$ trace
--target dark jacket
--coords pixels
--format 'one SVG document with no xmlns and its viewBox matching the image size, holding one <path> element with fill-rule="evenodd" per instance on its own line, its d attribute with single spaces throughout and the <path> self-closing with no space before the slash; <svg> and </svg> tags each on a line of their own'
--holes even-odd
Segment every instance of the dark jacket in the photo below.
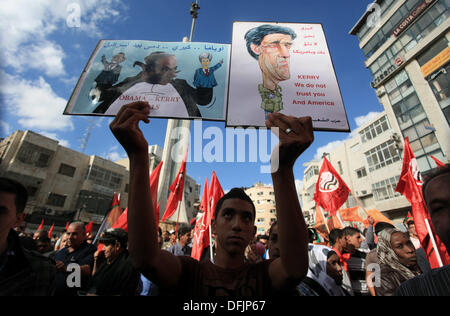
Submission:
<svg viewBox="0 0 450 316">
<path fill-rule="evenodd" d="M 29 251 L 22 248 L 19 238 L 16 232 L 11 230 L 8 237 L 8 247 L 4 254 L 0 256 L 0 296 L 46 296 L 54 294 L 55 286 L 56 267 L 52 261 L 36 252 Z"/>
</svg>

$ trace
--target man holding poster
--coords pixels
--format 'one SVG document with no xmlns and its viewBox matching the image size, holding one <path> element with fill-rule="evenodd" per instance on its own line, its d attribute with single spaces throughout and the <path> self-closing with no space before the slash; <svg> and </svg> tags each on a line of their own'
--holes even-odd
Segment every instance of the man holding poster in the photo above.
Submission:
<svg viewBox="0 0 450 316">
<path fill-rule="evenodd" d="M 269 113 L 277 112 L 283 109 L 283 102 L 281 93 L 282 89 L 278 84 L 280 81 L 284 81 L 290 79 L 290 49 L 293 43 L 291 42 L 296 38 L 296 34 L 291 28 L 265 24 L 251 29 L 245 35 L 247 49 L 250 55 L 257 60 L 262 73 L 263 83 L 258 85 L 258 90 L 262 100 L 261 107 L 265 112 L 265 119 Z"/>
</svg>

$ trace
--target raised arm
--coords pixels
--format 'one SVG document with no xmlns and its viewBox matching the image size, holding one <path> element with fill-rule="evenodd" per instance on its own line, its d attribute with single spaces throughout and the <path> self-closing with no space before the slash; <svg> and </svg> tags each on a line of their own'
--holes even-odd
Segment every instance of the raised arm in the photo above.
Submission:
<svg viewBox="0 0 450 316">
<path fill-rule="evenodd" d="M 121 108 L 110 126 L 113 134 L 127 152 L 130 162 L 130 175 L 127 220 L 128 224 L 129 252 L 133 265 L 150 280 L 162 288 L 171 288 L 176 284 L 181 274 L 181 266 L 177 257 L 159 248 L 157 237 L 158 235 L 150 193 L 149 172 L 148 144 L 139 126 L 140 120 L 148 124 L 149 104 L 145 102 L 134 102 Z"/>
<path fill-rule="evenodd" d="M 272 178 L 274 186 L 275 198 L 277 214 L 280 255 L 269 267 L 269 273 L 273 286 L 278 289 L 291 285 L 297 285 L 306 275 L 308 267 L 308 237 L 307 228 L 303 216 L 295 186 L 293 167 L 296 160 L 312 143 L 314 138 L 311 117 L 298 118 L 291 116 L 286 116 L 280 113 L 269 114 L 266 124 L 268 128 L 278 128 L 277 134 L 280 140 L 271 157 L 272 171 Z"/>
</svg>

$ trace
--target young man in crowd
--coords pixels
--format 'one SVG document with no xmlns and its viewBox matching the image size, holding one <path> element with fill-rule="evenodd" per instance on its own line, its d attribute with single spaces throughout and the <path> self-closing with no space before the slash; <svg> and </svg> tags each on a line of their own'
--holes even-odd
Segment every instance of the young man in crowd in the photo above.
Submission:
<svg viewBox="0 0 450 316">
<path fill-rule="evenodd" d="M 348 271 L 352 286 L 352 289 L 356 297 L 357 296 L 368 296 L 370 295 L 366 280 L 365 260 L 367 253 L 357 250 L 361 247 L 362 237 L 360 231 L 353 227 L 345 227 L 343 230 L 344 235 L 346 244 L 344 250 L 350 254 L 350 256 L 347 262 Z"/>
<path fill-rule="evenodd" d="M 56 271 L 55 267 L 49 259 L 27 250 L 23 248 L 18 235 L 13 228 L 21 223 L 24 218 L 24 212 L 28 197 L 27 191 L 23 185 L 14 180 L 4 178 L 0 178 L 0 296 L 44 296 L 53 294 Z"/>
<path fill-rule="evenodd" d="M 178 242 L 167 249 L 169 252 L 177 256 L 190 256 L 191 254 L 192 249 L 189 245 L 191 240 L 191 231 L 190 227 L 189 227 L 184 226 L 179 228 L 178 233 Z"/>
<path fill-rule="evenodd" d="M 256 234 L 255 217 L 255 208 L 250 198 L 240 189 L 231 190 L 217 204 L 212 228 L 217 237 L 217 250 L 214 264 L 207 260 L 200 262 L 186 256 L 176 256 L 159 248 L 157 241 L 157 232 L 151 200 L 148 173 L 149 164 L 148 151 L 148 144 L 139 126 L 140 120 L 149 123 L 149 104 L 144 102 L 134 102 L 121 108 L 116 117 L 110 126 L 113 133 L 126 151 L 130 160 L 130 176 L 128 217 L 129 241 L 129 250 L 133 264 L 145 275 L 157 284 L 163 294 L 199 296 L 266 296 L 279 294 L 293 289 L 306 275 L 308 267 L 308 238 L 306 226 L 298 199 L 294 182 L 293 167 L 296 160 L 309 146 L 313 140 L 312 121 L 310 117 L 297 118 L 277 113 L 269 115 L 265 125 L 269 128 L 277 127 L 280 141 L 272 156 L 272 175 L 278 219 L 280 250 L 280 257 L 273 260 L 266 260 L 256 264 L 244 263 L 244 250 Z"/>
</svg>

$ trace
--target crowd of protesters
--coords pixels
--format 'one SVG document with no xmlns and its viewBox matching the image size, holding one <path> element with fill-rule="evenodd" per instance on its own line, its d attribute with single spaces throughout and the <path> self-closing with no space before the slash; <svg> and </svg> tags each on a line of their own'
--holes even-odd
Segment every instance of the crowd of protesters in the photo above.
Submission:
<svg viewBox="0 0 450 316">
<path fill-rule="evenodd" d="M 192 227 L 178 227 L 177 232 L 163 232 L 156 226 L 150 198 L 148 178 L 142 170 L 148 170 L 148 146 L 137 125 L 141 120 L 147 123 L 148 107 L 138 102 L 122 108 L 111 125 L 112 131 L 129 155 L 131 167 L 128 218 L 128 232 L 121 229 L 110 229 L 102 233 L 96 244 L 89 243 L 83 222 L 73 222 L 53 245 L 46 231 L 38 231 L 31 237 L 20 229 L 24 219 L 23 213 L 27 200 L 27 190 L 16 181 L 0 177 L 0 295 L 110 296 L 115 295 L 252 296 L 290 295 L 295 296 L 366 296 L 415 295 L 450 295 L 450 265 L 431 270 L 419 242 L 414 244 L 414 222 L 409 219 L 405 220 L 405 230 L 400 230 L 388 223 L 376 222 L 369 217 L 369 228 L 364 236 L 356 227 L 330 230 L 326 244 L 316 244 L 316 231 L 307 228 L 297 198 L 292 169 L 296 159 L 313 140 L 311 119 L 287 117 L 281 114 L 269 115 L 267 127 L 280 126 L 279 169 L 272 174 L 277 211 L 277 218 L 266 235 L 256 235 L 255 208 L 251 200 L 240 187 L 232 189 L 219 200 L 214 211 L 212 250 L 206 248 L 200 262 L 190 257 L 193 239 Z M 449 209 L 450 175 L 449 168 L 442 168 L 424 184 L 424 194 L 436 232 L 449 250 Z"/>
</svg>

